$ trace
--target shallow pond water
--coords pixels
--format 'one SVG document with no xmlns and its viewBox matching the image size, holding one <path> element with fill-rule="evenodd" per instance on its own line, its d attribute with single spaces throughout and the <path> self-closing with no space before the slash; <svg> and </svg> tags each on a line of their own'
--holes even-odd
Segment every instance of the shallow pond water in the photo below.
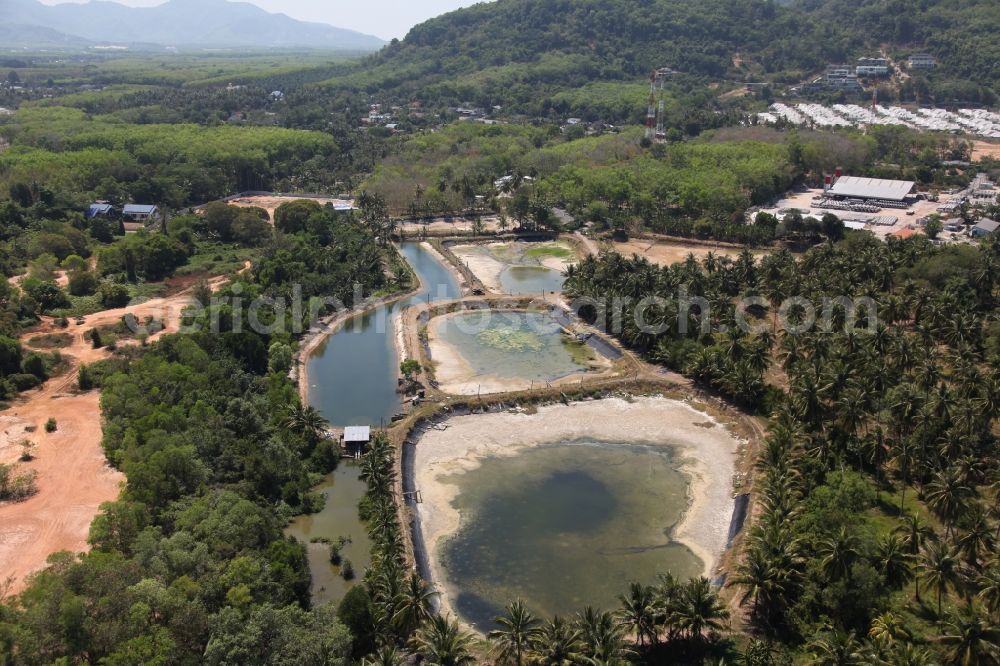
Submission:
<svg viewBox="0 0 1000 666">
<path fill-rule="evenodd" d="M 568 340 L 555 320 L 547 313 L 484 311 L 473 311 L 438 318 L 434 323 L 436 335 L 454 351 L 468 367 L 470 380 L 477 376 L 530 380 L 542 382 L 555 380 L 588 369 L 581 362 L 581 350 Z"/>
<path fill-rule="evenodd" d="M 394 331 L 392 313 L 415 302 L 454 298 L 462 293 L 451 273 L 434 256 L 418 243 L 408 242 L 401 245 L 400 252 L 421 279 L 422 287 L 418 293 L 388 308 L 380 308 L 351 322 L 332 336 L 308 359 L 309 403 L 317 408 L 333 426 L 386 424 L 400 408 L 400 396 L 395 392 L 399 361 L 394 346 Z M 345 462 L 314 490 L 328 496 L 324 508 L 317 514 L 297 517 L 285 531 L 307 544 L 312 578 L 312 593 L 315 603 L 339 601 L 353 585 L 358 583 L 370 561 L 370 540 L 358 514 L 358 504 L 365 491 L 365 484 L 358 478 L 359 467 Z M 352 543 L 344 548 L 343 555 L 351 560 L 356 576 L 353 582 L 343 581 L 339 568 L 330 565 L 328 544 L 310 542 L 314 537 L 336 541 L 341 536 L 352 538 Z"/>
<path fill-rule="evenodd" d="M 309 384 L 309 401 L 335 426 L 388 424 L 392 416 L 400 411 L 401 400 L 396 391 L 399 361 L 394 346 L 395 336 L 393 314 L 415 303 L 456 298 L 462 293 L 451 273 L 419 243 L 408 242 L 401 245 L 400 252 L 422 280 L 423 286 L 418 293 L 391 306 L 378 308 L 345 324 L 343 328 L 327 339 L 307 361 Z"/>
<path fill-rule="evenodd" d="M 540 266 L 510 266 L 499 275 L 503 293 L 519 295 L 540 294 L 547 292 L 561 292 L 565 279 L 559 271 Z"/>
<path fill-rule="evenodd" d="M 293 536 L 306 544 L 312 580 L 312 596 L 315 604 L 339 601 L 353 585 L 358 583 L 370 561 L 371 542 L 365 526 L 360 520 L 358 514 L 358 503 L 367 488 L 359 477 L 361 469 L 358 465 L 344 461 L 334 472 L 326 477 L 321 485 L 313 490 L 326 496 L 326 504 L 320 513 L 297 517 L 286 530 L 286 534 Z M 310 542 L 315 538 L 336 542 L 341 536 L 351 541 L 342 550 L 342 556 L 350 560 L 355 573 L 355 579 L 350 582 L 343 579 L 340 566 L 333 566 L 330 561 L 330 543 Z"/>
<path fill-rule="evenodd" d="M 545 241 L 518 241 L 481 245 L 454 245 L 451 249 L 460 260 L 465 262 L 486 285 L 505 294 L 520 295 L 541 295 L 562 291 L 565 279 L 560 268 L 561 262 L 572 262 L 576 260 L 574 250 L 564 243 Z"/>
<path fill-rule="evenodd" d="M 504 457 L 489 458 L 472 471 L 445 477 L 444 481 L 460 489 L 454 503 L 462 518 L 458 530 L 438 547 L 452 604 L 461 617 L 481 630 L 489 630 L 507 602 L 519 598 L 537 615 L 571 615 L 588 604 L 608 610 L 619 607 L 618 598 L 632 581 L 655 583 L 658 573 L 669 572 L 682 579 L 702 574 L 703 562 L 685 546 L 672 541 L 669 534 L 687 507 L 687 479 L 679 470 L 671 447 L 589 441 L 559 442 Z"/>
</svg>

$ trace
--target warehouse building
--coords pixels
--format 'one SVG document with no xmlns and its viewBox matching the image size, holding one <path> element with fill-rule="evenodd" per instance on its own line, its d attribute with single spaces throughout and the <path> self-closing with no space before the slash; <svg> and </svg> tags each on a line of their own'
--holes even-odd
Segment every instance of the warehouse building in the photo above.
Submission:
<svg viewBox="0 0 1000 666">
<path fill-rule="evenodd" d="M 836 181 L 827 193 L 830 197 L 837 197 L 902 203 L 910 196 L 915 187 L 915 183 L 911 181 L 903 181 L 844 176 Z"/>
</svg>

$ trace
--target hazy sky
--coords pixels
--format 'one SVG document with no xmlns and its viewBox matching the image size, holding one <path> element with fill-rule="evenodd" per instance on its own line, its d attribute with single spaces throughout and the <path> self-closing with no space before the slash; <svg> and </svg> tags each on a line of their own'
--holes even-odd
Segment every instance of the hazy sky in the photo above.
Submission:
<svg viewBox="0 0 1000 666">
<path fill-rule="evenodd" d="M 427 19 L 457 8 L 474 4 L 478 0 L 248 0 L 268 11 L 284 13 L 296 19 L 326 23 L 375 35 L 384 39 L 402 38 L 412 26 Z M 115 0 L 123 4 L 135 7 L 162 4 L 164 0 Z M 68 0 L 40 0 L 46 4 L 58 4 Z"/>
</svg>

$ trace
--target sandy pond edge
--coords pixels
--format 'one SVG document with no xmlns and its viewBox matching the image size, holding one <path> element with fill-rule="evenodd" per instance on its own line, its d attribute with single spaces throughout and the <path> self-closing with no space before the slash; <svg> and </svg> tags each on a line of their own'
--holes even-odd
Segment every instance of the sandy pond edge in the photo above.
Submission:
<svg viewBox="0 0 1000 666">
<path fill-rule="evenodd" d="M 556 256 L 543 256 L 534 263 L 511 263 L 493 254 L 493 248 L 510 246 L 523 241 L 498 241 L 486 243 L 456 243 L 449 246 L 449 251 L 461 262 L 490 290 L 496 293 L 503 293 L 502 274 L 511 267 L 522 266 L 538 266 L 561 273 L 565 272 L 570 265 L 578 263 L 579 259 L 573 246 L 566 241 L 557 237 L 546 242 L 553 245 L 561 245 L 572 251 L 575 256 L 572 260 Z"/>
<path fill-rule="evenodd" d="M 434 316 L 427 327 L 428 337 L 429 360 L 435 366 L 435 377 L 443 393 L 455 396 L 491 395 L 529 390 L 537 386 L 557 387 L 597 377 L 609 376 L 613 363 L 594 351 L 589 365 L 560 377 L 548 380 L 540 379 L 533 380 L 477 373 L 458 349 L 441 335 L 440 327 L 447 324 L 448 320 L 476 312 L 468 310 L 459 310 Z M 507 314 L 532 314 L 531 310 L 503 310 Z M 489 311 L 497 315 L 496 310 Z"/>
<path fill-rule="evenodd" d="M 485 457 L 508 455 L 555 441 L 590 438 L 620 441 L 624 432 L 631 441 L 675 447 L 680 471 L 689 478 L 688 505 L 670 537 L 693 551 L 705 565 L 704 575 L 711 577 L 726 547 L 734 504 L 733 487 L 738 451 L 745 442 L 708 414 L 681 400 L 661 397 L 638 397 L 629 399 L 611 398 L 540 407 L 535 414 L 506 412 L 451 417 L 445 430 L 426 430 L 418 439 L 409 471 L 423 499 L 414 512 L 422 543 L 413 545 L 424 550 L 431 580 L 441 592 L 441 612 L 456 614 L 449 600 L 454 596 L 439 562 L 440 546 L 460 526 L 460 514 L 451 506 L 458 488 L 438 481 L 440 477 L 475 469 Z"/>
</svg>

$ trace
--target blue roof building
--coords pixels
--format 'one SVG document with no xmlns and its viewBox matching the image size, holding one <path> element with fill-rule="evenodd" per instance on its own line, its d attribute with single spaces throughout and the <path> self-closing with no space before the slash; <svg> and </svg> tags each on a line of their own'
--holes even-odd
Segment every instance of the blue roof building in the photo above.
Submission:
<svg viewBox="0 0 1000 666">
<path fill-rule="evenodd" d="M 124 214 L 136 214 L 151 215 L 157 211 L 157 206 L 153 205 L 146 205 L 128 204 L 124 206 Z"/>
<path fill-rule="evenodd" d="M 113 205 L 106 203 L 92 203 L 85 212 L 85 218 L 89 220 L 102 215 L 110 215 L 113 211 Z"/>
<path fill-rule="evenodd" d="M 124 206 L 123 215 L 128 220 L 145 222 L 152 220 L 158 216 L 158 207 L 154 205 L 146 205 L 128 204 Z"/>
</svg>

